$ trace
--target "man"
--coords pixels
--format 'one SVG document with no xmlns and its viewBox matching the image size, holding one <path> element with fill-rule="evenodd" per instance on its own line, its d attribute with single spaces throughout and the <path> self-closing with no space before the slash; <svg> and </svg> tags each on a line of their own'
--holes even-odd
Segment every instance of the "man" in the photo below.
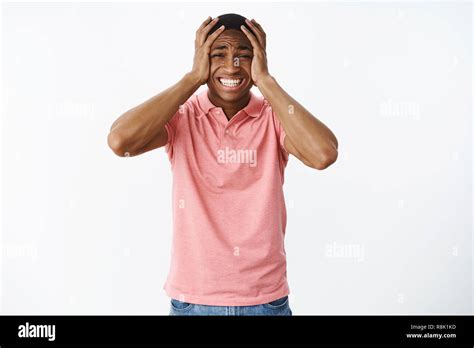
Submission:
<svg viewBox="0 0 474 348">
<path fill-rule="evenodd" d="M 289 288 L 287 283 L 284 241 L 286 222 L 286 212 L 282 187 L 289 154 L 293 155 L 309 167 L 321 170 L 336 162 L 338 144 L 334 134 L 321 122 L 282 89 L 268 70 L 266 54 L 266 35 L 260 23 L 235 14 L 227 14 L 213 19 L 207 18 L 196 32 L 194 64 L 191 71 L 173 86 L 127 112 L 114 122 L 108 136 L 108 145 L 118 156 L 135 156 L 166 145 L 173 172 L 173 210 L 174 226 L 171 267 L 164 289 L 171 298 L 170 315 L 292 315 L 288 300 Z M 249 91 L 253 85 L 257 86 L 264 98 L 258 97 Z M 192 94 L 204 83 L 209 89 L 197 95 Z"/>
</svg>

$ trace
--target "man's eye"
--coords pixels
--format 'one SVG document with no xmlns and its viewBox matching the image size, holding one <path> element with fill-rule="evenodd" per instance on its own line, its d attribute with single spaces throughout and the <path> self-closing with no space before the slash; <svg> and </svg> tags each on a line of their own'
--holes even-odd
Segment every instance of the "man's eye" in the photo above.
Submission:
<svg viewBox="0 0 474 348">
<path fill-rule="evenodd" d="M 251 56 L 247 55 L 240 55 L 239 58 L 253 58 Z"/>
<path fill-rule="evenodd" d="M 213 54 L 215 55 L 211 55 L 211 58 L 218 57 L 224 57 L 224 55 L 222 54 Z"/>
</svg>

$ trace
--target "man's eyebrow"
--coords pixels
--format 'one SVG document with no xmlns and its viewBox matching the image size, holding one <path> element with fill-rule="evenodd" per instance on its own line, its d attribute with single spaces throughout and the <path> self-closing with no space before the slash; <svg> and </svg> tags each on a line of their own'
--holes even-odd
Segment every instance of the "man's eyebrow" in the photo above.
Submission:
<svg viewBox="0 0 474 348">
<path fill-rule="evenodd" d="M 247 46 L 238 46 L 238 48 L 236 49 L 241 50 L 250 50 L 252 49 Z"/>
<path fill-rule="evenodd" d="M 211 49 L 214 50 L 227 49 L 227 46 L 223 45 L 224 46 L 218 46 Z"/>
<path fill-rule="evenodd" d="M 212 48 L 213 52 L 215 50 L 227 49 L 228 47 L 224 45 L 220 46 L 219 46 Z M 247 46 L 244 46 L 242 45 L 237 47 L 238 50 L 250 50 L 252 49 Z"/>
</svg>

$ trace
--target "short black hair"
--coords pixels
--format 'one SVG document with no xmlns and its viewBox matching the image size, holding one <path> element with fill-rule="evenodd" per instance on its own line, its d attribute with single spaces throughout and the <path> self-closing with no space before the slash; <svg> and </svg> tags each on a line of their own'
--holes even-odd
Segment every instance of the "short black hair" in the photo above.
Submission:
<svg viewBox="0 0 474 348">
<path fill-rule="evenodd" d="M 209 35 L 216 31 L 217 29 L 223 25 L 225 26 L 224 32 L 225 30 L 234 29 L 239 31 L 243 31 L 241 29 L 241 25 L 244 25 L 251 33 L 255 35 L 255 34 L 251 28 L 249 27 L 245 21 L 246 18 L 238 14 L 231 13 L 227 14 L 224 14 L 217 17 L 219 18 L 217 22 L 213 27 L 208 34 Z"/>
</svg>

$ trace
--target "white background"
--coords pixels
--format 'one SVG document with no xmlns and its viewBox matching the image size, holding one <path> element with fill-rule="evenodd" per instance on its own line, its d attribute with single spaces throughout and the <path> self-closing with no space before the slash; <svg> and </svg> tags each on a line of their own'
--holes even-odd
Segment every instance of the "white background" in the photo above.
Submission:
<svg viewBox="0 0 474 348">
<path fill-rule="evenodd" d="M 285 184 L 288 212 L 286 243 L 291 306 L 294 314 L 472 314 L 472 89 L 472 5 L 468 3 L 266 3 L 260 4 L 72 3 L 2 4 L 2 165 L 1 314 L 168 314 L 169 301 L 162 288 L 168 272 L 171 242 L 171 170 L 163 148 L 134 158 L 117 158 L 107 146 L 106 139 L 110 124 L 123 112 L 173 84 L 192 67 L 194 31 L 206 16 L 234 12 L 259 20 L 267 32 L 269 68 L 281 85 L 334 131 L 340 143 L 338 163 L 323 171 L 312 170 L 290 157 Z"/>
</svg>

